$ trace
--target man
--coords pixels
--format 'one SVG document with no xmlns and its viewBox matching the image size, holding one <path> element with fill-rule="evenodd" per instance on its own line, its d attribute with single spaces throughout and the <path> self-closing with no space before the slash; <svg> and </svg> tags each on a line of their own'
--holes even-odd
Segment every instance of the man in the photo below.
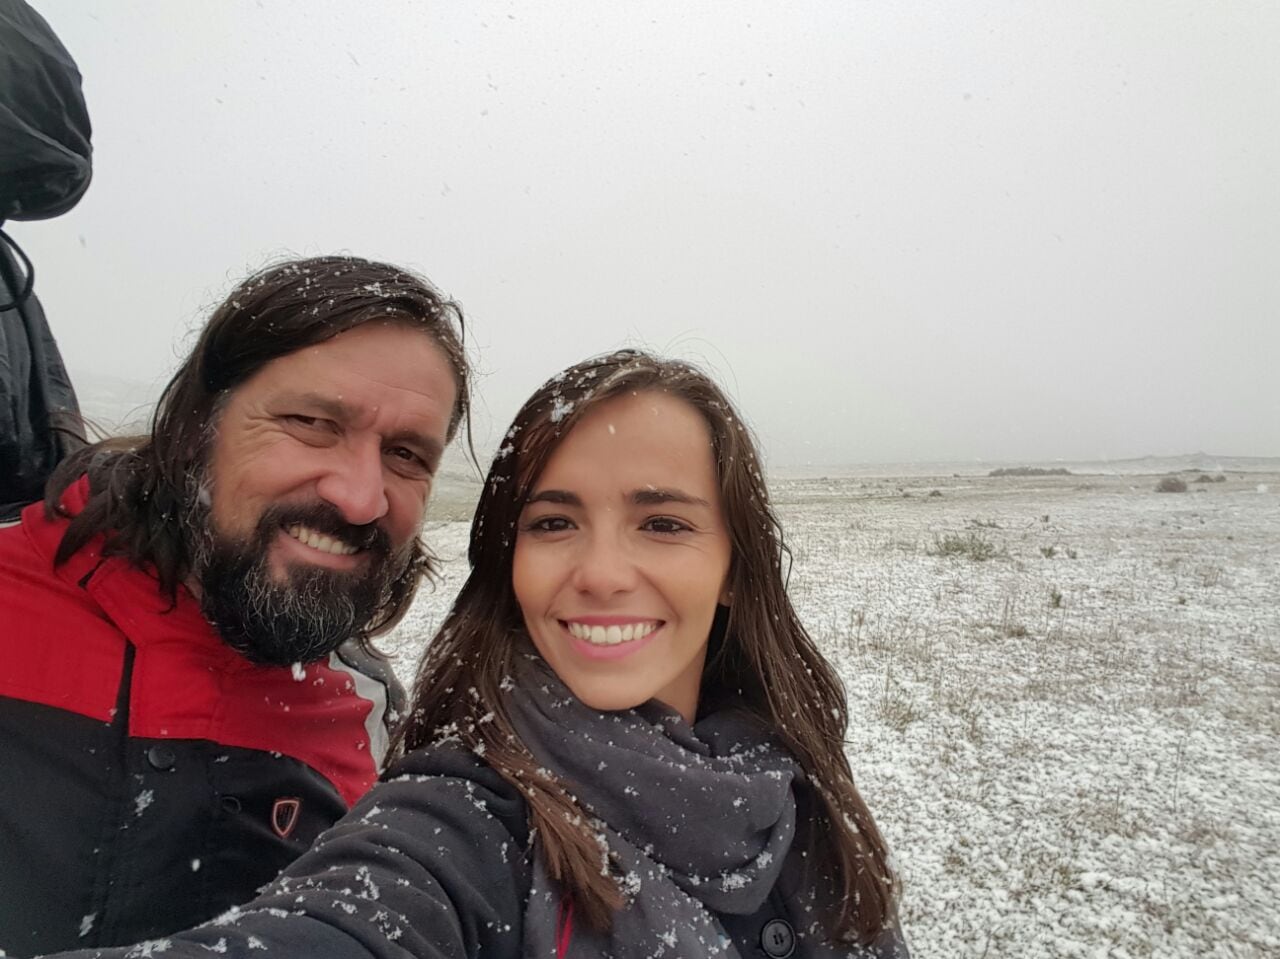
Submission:
<svg viewBox="0 0 1280 959">
<path fill-rule="evenodd" d="M 429 560 L 417 537 L 440 456 L 468 414 L 468 369 L 461 341 L 461 313 L 426 283 L 391 266 L 342 256 L 275 265 L 243 282 L 212 315 L 197 344 L 162 394 L 149 436 L 105 441 L 72 454 L 52 476 L 46 496 L 0 534 L 0 949 L 12 956 L 139 941 L 201 922 L 252 896 L 372 784 L 384 759 L 394 679 L 368 638 L 401 617 Z"/>
<path fill-rule="evenodd" d="M 8 220 L 36 220 L 57 216 L 75 206 L 89 184 L 91 173 L 90 125 L 76 65 L 46 22 L 21 0 L 0 0 L 0 227 Z M 72 431 L 78 431 L 78 413 L 75 395 L 33 287 L 34 275 L 30 262 L 4 230 L 0 229 L 0 522 L 14 519 L 22 505 L 40 497 L 43 485 L 58 461 L 79 444 Z"/>
</svg>

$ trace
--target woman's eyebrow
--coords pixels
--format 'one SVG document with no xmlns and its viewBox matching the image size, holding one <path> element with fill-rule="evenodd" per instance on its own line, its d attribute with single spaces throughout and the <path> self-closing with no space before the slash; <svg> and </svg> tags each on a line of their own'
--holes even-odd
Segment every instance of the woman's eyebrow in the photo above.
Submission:
<svg viewBox="0 0 1280 959">
<path fill-rule="evenodd" d="M 667 503 L 677 503 L 696 506 L 710 507 L 710 503 L 704 499 L 675 488 L 658 489 L 652 488 L 646 488 L 632 493 L 632 501 L 638 505 L 659 505 Z"/>
<path fill-rule="evenodd" d="M 633 491 L 629 498 L 635 505 L 660 505 L 670 503 L 676 503 L 710 508 L 710 503 L 704 499 L 675 488 L 660 488 L 647 487 Z M 578 507 L 583 505 L 581 498 L 574 492 L 556 489 L 540 490 L 527 498 L 526 506 L 539 502 Z"/>
<path fill-rule="evenodd" d="M 542 502 L 555 504 L 582 507 L 581 498 L 576 494 L 568 491 L 551 489 L 540 491 L 530 496 L 526 501 L 526 505 Z"/>
</svg>

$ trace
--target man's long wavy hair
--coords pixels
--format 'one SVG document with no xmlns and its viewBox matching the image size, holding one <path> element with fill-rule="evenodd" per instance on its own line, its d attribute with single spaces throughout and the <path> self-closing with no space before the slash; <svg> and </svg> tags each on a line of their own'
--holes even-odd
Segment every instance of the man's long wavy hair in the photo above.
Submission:
<svg viewBox="0 0 1280 959">
<path fill-rule="evenodd" d="M 105 536 L 103 555 L 122 555 L 154 572 L 169 603 L 175 601 L 177 588 L 192 568 L 193 533 L 189 521 L 218 417 L 231 393 L 274 360 L 370 322 L 390 323 L 416 329 L 431 337 L 446 356 L 456 380 L 457 394 L 447 434 L 451 441 L 464 421 L 469 425 L 469 368 L 463 344 L 464 319 L 460 308 L 423 279 L 395 266 L 348 256 L 324 256 L 273 264 L 242 281 L 213 313 L 194 348 L 162 392 L 148 434 L 106 439 L 76 452 L 61 463 L 46 485 L 46 514 L 68 516 L 60 501 L 67 488 L 87 473 L 91 492 L 85 508 L 72 518 L 54 559 L 59 565 L 99 534 Z M 421 575 L 433 572 L 433 559 L 419 539 L 412 548 L 410 564 L 360 637 L 361 641 L 396 622 L 407 609 Z"/>
<path fill-rule="evenodd" d="M 513 655 L 524 625 L 511 583 L 518 518 L 549 458 L 577 423 L 599 404 L 623 394 L 657 390 L 683 400 L 701 413 L 710 427 L 717 478 L 732 547 L 730 581 L 733 600 L 721 642 L 713 642 L 702 678 L 700 710 L 729 702 L 746 708 L 773 728 L 805 771 L 808 784 L 798 797 L 816 875 L 829 879 L 833 893 L 826 933 L 831 940 L 870 942 L 892 919 L 897 889 L 884 841 L 854 784 L 844 747 L 848 708 L 842 684 L 803 628 L 788 598 L 782 566 L 785 549 L 752 437 L 727 398 L 706 374 L 687 364 L 628 350 L 581 362 L 544 384 L 520 410 L 489 472 L 472 524 L 469 551 L 471 571 L 442 627 L 426 651 L 413 688 L 414 707 L 397 737 L 397 748 L 407 751 L 445 739 L 459 738 L 524 795 L 549 874 L 573 897 L 578 914 L 597 929 L 606 929 L 622 900 L 615 880 L 601 871 L 598 838 L 566 785 L 547 774 L 524 747 L 503 708 L 502 684 L 513 672 Z"/>
</svg>

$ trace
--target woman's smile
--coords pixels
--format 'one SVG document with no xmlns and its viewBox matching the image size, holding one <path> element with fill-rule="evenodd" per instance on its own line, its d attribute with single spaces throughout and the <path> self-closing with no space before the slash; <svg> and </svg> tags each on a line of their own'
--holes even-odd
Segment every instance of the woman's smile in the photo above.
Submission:
<svg viewBox="0 0 1280 959">
<path fill-rule="evenodd" d="M 560 621 L 565 629 L 574 639 L 583 655 L 598 658 L 616 659 L 624 657 L 643 648 L 649 640 L 656 637 L 663 624 L 661 620 L 635 619 L 624 617 L 597 617 Z"/>
<path fill-rule="evenodd" d="M 616 645 L 642 639 L 661 626 L 661 621 L 644 620 L 634 621 L 619 618 L 611 622 L 573 620 L 563 623 L 574 637 L 586 641 L 595 646 Z"/>
</svg>

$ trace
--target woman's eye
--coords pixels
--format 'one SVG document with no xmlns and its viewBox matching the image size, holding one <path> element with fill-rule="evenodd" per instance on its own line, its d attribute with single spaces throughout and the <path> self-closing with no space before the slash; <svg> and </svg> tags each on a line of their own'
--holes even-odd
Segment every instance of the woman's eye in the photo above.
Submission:
<svg viewBox="0 0 1280 959">
<path fill-rule="evenodd" d="M 553 533 L 566 531 L 572 528 L 572 524 L 566 517 L 556 516 L 547 516 L 533 519 L 525 524 L 524 529 L 529 532 L 540 533 Z"/>
<path fill-rule="evenodd" d="M 642 529 L 655 533 L 668 535 L 688 531 L 691 527 L 682 521 L 671 517 L 658 516 L 646 519 L 642 525 Z"/>
</svg>

